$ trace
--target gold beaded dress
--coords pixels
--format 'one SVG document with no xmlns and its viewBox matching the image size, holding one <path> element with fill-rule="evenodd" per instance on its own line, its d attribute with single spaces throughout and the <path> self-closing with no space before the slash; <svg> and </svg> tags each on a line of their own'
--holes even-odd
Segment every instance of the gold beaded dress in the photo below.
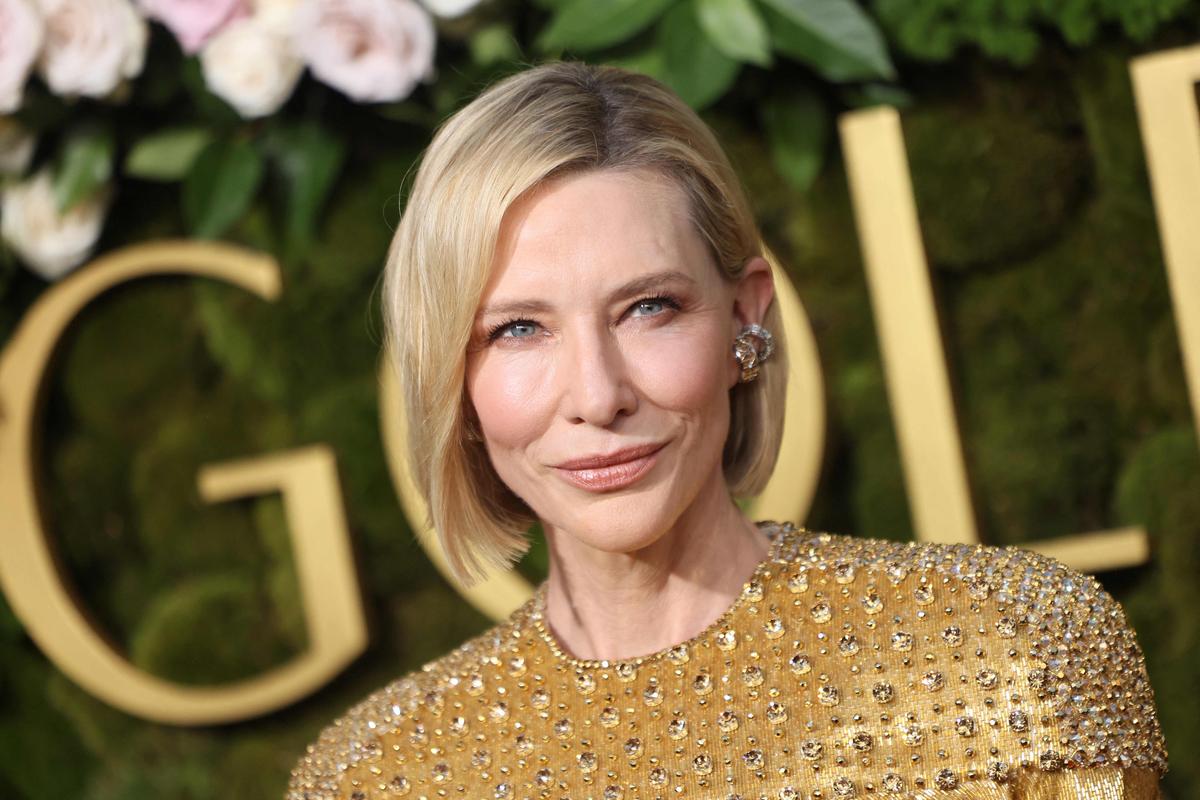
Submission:
<svg viewBox="0 0 1200 800">
<path fill-rule="evenodd" d="M 1168 759 L 1142 652 L 1119 604 L 1096 580 L 1046 556 L 1017 547 L 897 542 L 833 534 L 762 521 L 771 549 L 729 608 L 703 632 L 685 642 L 640 658 L 612 662 L 579 660 L 564 652 L 542 618 L 545 584 L 509 618 L 442 657 L 372 693 L 325 729 L 294 767 L 286 800 L 381 800 L 394 798 L 488 800 L 828 800 L 832 798 L 968 800 L 1152 800 Z"/>
</svg>

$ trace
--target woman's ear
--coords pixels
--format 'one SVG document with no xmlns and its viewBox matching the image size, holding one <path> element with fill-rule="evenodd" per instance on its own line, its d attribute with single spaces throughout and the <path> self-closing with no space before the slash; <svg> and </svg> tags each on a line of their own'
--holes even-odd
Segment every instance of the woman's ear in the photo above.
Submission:
<svg viewBox="0 0 1200 800">
<path fill-rule="evenodd" d="M 774 295 L 774 283 L 770 263 L 761 256 L 754 256 L 748 260 L 736 284 L 734 291 L 734 337 L 747 324 L 762 324 Z"/>
</svg>

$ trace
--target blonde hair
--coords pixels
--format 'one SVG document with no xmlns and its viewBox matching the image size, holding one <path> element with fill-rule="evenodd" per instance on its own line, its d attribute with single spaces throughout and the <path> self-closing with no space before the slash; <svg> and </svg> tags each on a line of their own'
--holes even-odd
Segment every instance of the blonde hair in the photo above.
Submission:
<svg viewBox="0 0 1200 800">
<path fill-rule="evenodd" d="M 537 517 L 496 475 L 483 443 L 465 436 L 472 419 L 464 383 L 465 355 L 477 307 L 488 282 L 502 217 L 515 200 L 544 181 L 569 173 L 603 169 L 649 169 L 674 180 L 688 197 L 691 218 L 726 278 L 737 279 L 748 259 L 759 254 L 775 262 L 763 243 L 741 184 L 712 131 L 675 93 L 653 78 L 615 67 L 560 61 L 529 68 L 498 81 L 441 124 L 425 152 L 387 256 L 382 298 L 387 352 L 398 372 L 409 430 L 407 459 L 452 570 L 466 584 L 481 577 L 488 565 L 508 567 L 528 549 L 527 530 Z M 776 352 L 756 380 L 731 389 L 731 419 L 722 459 L 726 481 L 733 496 L 752 496 L 762 491 L 776 462 L 782 433 L 787 363 L 778 303 L 772 302 L 762 323 L 775 335 Z"/>
</svg>

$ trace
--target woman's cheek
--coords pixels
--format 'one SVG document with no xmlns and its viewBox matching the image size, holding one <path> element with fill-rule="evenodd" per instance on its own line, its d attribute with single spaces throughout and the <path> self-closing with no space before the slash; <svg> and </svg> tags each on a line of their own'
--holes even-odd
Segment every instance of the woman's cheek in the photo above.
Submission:
<svg viewBox="0 0 1200 800">
<path fill-rule="evenodd" d="M 657 336 L 640 337 L 631 345 L 627 365 L 640 391 L 656 405 L 664 408 L 679 410 L 697 409 L 711 402 L 713 397 L 727 392 L 723 358 L 727 353 L 720 331 L 694 327 L 687 330 L 664 332 Z"/>
<path fill-rule="evenodd" d="M 554 402 L 548 381 L 551 371 L 544 355 L 533 353 L 507 353 L 497 352 L 488 354 L 476 368 L 471 379 L 471 396 L 482 427 L 488 438 L 504 446 L 520 447 L 535 439 L 545 430 L 547 414 L 552 412 Z"/>
</svg>

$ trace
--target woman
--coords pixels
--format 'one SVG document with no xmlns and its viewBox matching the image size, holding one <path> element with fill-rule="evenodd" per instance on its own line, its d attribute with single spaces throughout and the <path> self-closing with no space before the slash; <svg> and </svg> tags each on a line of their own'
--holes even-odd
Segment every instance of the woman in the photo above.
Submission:
<svg viewBox="0 0 1200 800">
<path fill-rule="evenodd" d="M 769 262 L 743 191 L 711 131 L 675 95 L 653 79 L 612 68 L 552 62 L 502 80 L 445 123 L 427 150 L 389 253 L 384 291 L 389 340 L 406 394 L 412 468 L 451 565 L 466 580 L 521 555 L 530 523 L 540 521 L 551 553 L 549 577 L 513 616 L 449 654 L 373 693 L 323 732 L 294 769 L 288 798 L 745 798 L 924 797 L 969 798 L 1153 798 L 1167 758 L 1140 649 L 1118 603 L 1093 579 L 1024 549 L 858 539 L 745 518 L 733 498 L 760 492 L 775 462 L 781 434 L 786 363 Z"/>
</svg>

